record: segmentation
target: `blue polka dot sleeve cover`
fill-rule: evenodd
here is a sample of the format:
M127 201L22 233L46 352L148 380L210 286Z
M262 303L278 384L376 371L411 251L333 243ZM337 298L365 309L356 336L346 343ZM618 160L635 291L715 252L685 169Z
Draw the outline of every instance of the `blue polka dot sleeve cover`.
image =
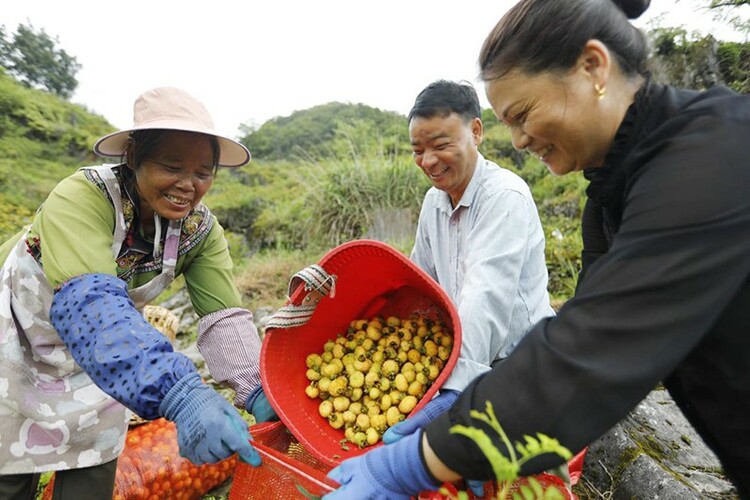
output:
M103 391L142 417L149 419L159 418L158 406L166 394L180 378L197 370L188 357L174 351L169 341L146 321L128 296L125 282L114 276L105 274L89 274L76 277L64 283L54 296L50 312L51 321L77 363Z

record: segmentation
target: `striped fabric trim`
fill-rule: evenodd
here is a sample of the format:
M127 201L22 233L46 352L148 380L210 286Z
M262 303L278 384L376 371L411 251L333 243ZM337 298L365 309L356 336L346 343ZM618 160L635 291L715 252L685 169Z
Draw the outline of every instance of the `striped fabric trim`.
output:
M204 358L212 377L219 383L226 383L236 391L234 402L235 407L244 409L249 395L261 382L259 365L260 359L261 341L254 323L252 312L242 308L228 308L211 313L201 318L198 327L197 348Z
M285 328L301 326L308 322L315 310L316 304L311 305L289 305L279 308L266 323L266 329L275 328Z
M313 264L295 274L290 281L288 289L288 298L290 298L294 292L299 286L304 284L305 291L315 290L323 295L327 295L333 298L335 295L335 289L336 275L329 275L320 265Z
M288 290L288 304L278 309L267 322L266 329L296 327L306 324L312 316L320 299L325 296L335 297L336 275L330 275L319 265L313 264L296 273L290 280ZM301 285L307 293L298 304L293 303L291 298Z

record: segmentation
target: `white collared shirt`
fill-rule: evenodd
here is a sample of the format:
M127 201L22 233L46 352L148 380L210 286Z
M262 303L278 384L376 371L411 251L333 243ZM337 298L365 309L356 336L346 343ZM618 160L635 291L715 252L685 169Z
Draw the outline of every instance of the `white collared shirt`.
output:
M547 290L548 277L544 251L544 236L537 209L527 185L519 176L478 155L476 169L458 205L453 208L448 194L433 187L426 194L421 211L411 259L439 283L456 305L462 326L461 356L443 387L461 391L477 376L490 370L491 363L507 356L526 332L542 318L553 315Z

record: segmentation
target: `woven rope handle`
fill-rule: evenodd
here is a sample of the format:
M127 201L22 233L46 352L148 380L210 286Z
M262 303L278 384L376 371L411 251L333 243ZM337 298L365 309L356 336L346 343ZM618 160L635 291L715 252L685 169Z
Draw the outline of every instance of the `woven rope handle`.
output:
M335 297L336 275L330 275L319 265L313 264L296 273L290 280L288 288L288 303L273 314L266 325L266 329L275 328L287 328L301 326L308 322L321 298L325 296Z

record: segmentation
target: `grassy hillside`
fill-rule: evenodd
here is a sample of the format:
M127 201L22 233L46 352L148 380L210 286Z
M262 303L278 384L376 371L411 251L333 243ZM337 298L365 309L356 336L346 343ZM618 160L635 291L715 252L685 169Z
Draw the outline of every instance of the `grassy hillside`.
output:
M0 220L0 238L4 239L29 221L30 217L56 183L79 167L96 161L91 150L94 141L100 136L114 129L103 117L91 113L82 107L63 100L51 94L22 86L0 68L0 213L4 214Z
M365 237L381 238L407 253L411 248L419 206L430 183L412 161L405 117L366 106L331 103L270 120L241 139L255 153L253 163L240 169L222 169L205 200L225 227L240 284L248 301L258 306L276 296L273 306L281 305L288 276L303 266L317 261L326 251L345 241ZM5 239L29 222L37 207L58 181L80 167L101 162L90 150L97 137L114 130L104 118L50 94L24 87L0 70L0 214L0 238ZM582 185L577 179L551 179L542 164L513 150L507 131L487 112L486 119L486 139L481 151L489 158L519 173L532 187L547 232L552 295L566 297L574 285L580 239L576 231ZM272 271L274 261L282 271ZM268 277L256 280L252 277L262 274Z

